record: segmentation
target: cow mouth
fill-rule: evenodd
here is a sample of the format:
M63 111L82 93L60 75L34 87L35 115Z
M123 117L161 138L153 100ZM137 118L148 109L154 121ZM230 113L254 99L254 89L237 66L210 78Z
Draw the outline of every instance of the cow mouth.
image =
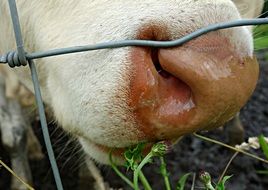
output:
M111 154L112 161L120 165L125 163L124 153L131 147L133 147L137 145L137 143L132 145L133 146L117 147L113 147L97 143L87 138L82 138L80 137L79 139L81 144L83 147L86 153L98 161L103 163L107 163L107 164L111 162L110 157ZM151 149L152 145L153 147L154 142L147 142L144 147L142 151L142 153L144 156L148 154Z
M109 163L111 160L109 161L110 154L113 161L114 161L118 164L122 164L126 162L124 156L126 151L137 146L138 143L129 146L123 147L117 148L119 147L112 147L97 143L93 141L88 139L80 138L80 143L84 146L85 150L92 158L97 158L95 159L99 160L98 158L100 155L102 159L104 159L103 163ZM144 146L142 149L142 155L145 156L149 153L151 149L156 142L144 142ZM169 140L162 142L164 143L168 146L166 151L171 151L172 147L179 139L171 139L173 140Z
M226 37L219 36L217 33L211 33L191 41L182 46L174 48L164 49L137 47L133 48L130 54L131 60L133 64L133 74L130 82L129 105L135 117L140 130L144 136L140 138L152 141L170 139L176 138L185 134L204 129L208 129L221 126L238 112L248 99L254 90L258 76L258 66L256 58L248 56L241 57L235 47Z

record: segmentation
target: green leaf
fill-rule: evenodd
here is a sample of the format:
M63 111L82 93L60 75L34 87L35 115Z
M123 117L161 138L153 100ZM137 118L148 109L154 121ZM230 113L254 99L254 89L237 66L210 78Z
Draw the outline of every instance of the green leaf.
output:
M109 158L110 164L112 168L119 177L121 177L121 179L127 183L127 184L133 188L134 188L134 184L128 179L128 177L123 174L113 162L112 157L112 150L109 155Z
M131 170L135 170L138 165L139 162L143 159L142 152L145 146L145 143L140 143L134 147L127 148L129 149L125 151L124 156L126 160L126 164L125 165L127 168L128 169L130 168Z
M261 135L258 137L259 141L259 142L264 154L266 157L267 160L268 158L268 145L265 140L264 135Z
M188 178L191 174L192 173L188 173L184 175L183 175L179 180L176 187L176 190L184 190L185 184Z
M216 188L218 190L225 190L225 184L227 181L228 180L232 177L232 175L230 176L226 176L221 180L223 181L220 181Z

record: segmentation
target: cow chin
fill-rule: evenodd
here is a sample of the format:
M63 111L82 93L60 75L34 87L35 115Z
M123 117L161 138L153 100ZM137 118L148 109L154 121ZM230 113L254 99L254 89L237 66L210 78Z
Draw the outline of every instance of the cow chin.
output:
M134 144L133 146L129 146L118 148L106 146L99 144L87 139L79 137L79 141L86 155L87 156L92 159L99 163L104 164L109 164L113 163L119 165L123 165L125 162L124 155L125 151L131 147L135 146L139 143ZM142 154L144 155L148 154L154 143L155 142L147 142L144 147ZM172 139L167 141L164 141L171 146L177 143L180 138L176 139Z
M113 162L119 165L125 164L124 163L124 151L125 151L127 147L125 148L114 148L98 144L94 142L83 138L79 138L79 141L83 149L86 154L86 156L88 156L96 161L96 162L104 164L110 164L110 155L111 153L111 158Z

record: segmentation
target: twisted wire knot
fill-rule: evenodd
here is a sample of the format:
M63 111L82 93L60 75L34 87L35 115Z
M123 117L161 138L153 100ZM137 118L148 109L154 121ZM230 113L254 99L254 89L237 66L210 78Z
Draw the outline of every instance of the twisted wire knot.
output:
M19 56L18 52L16 51L11 51L9 52L4 55L0 57L0 63L7 63L10 67L14 68L15 67L23 66L27 65L27 61L22 60Z

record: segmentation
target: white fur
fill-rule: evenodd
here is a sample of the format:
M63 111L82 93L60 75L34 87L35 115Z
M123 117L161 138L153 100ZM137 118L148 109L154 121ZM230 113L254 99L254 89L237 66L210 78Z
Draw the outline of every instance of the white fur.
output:
M239 11L242 16L242 17L247 18L254 18L260 16L260 14L263 8L264 4L264 0L233 0L233 1L236 5Z
M228 21L241 18L233 2L229 0L163 0L159 1L151 0L142 1L138 0L118 0L114 1L108 0L18 0L18 7L25 45L25 49L29 52L33 52L78 45L93 44L106 41L128 39L134 39L139 29L147 24L165 25L172 40L178 38L201 27L217 22ZM102 162L106 161L107 157L93 148L91 142L111 147L125 147L145 139L138 129L133 115L127 103L129 88L129 78L131 74L131 63L128 58L129 48L121 48L119 49L94 51L90 52L73 54L36 60L44 101L51 107L56 118L63 128L79 138L86 152L93 157ZM15 47L12 28L6 0L0 0L0 53L2 54ZM252 56L253 48L251 34L246 28L240 27L219 32L223 35L228 37L235 45L241 56ZM17 68L15 73L24 84L31 90L33 89L28 68ZM242 2L253 2L252 0Z

